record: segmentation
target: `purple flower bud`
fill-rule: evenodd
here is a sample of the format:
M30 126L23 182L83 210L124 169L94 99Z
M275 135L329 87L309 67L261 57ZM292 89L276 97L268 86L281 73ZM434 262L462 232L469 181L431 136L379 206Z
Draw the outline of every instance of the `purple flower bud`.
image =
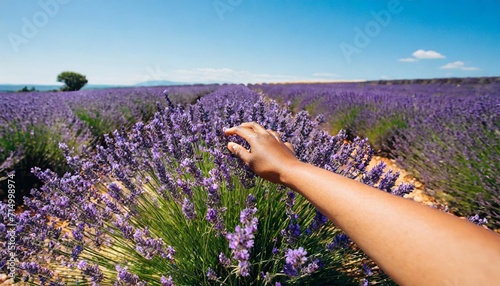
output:
M217 273L209 267L206 275L209 281L217 281L218 279Z
M229 258L224 255L225 254L221 252L219 255L219 261L221 265L227 268L228 267L229 267L231 262Z
M373 274L372 269L365 263L363 263L363 269L366 275L368 276L372 276Z
M473 215L475 216L469 216L467 219L471 222L475 224L480 226L488 223L488 220L485 218L479 218L481 217L477 214Z
M214 208L209 208L207 211L206 218L210 223L215 224L217 220L217 210L213 209Z
M350 242L350 240L348 236L342 233L334 237L333 242L327 245L327 249L330 251L341 248L346 248L349 246Z
M184 198L184 200L182 206L182 210L187 219L192 220L196 218L196 213L194 208L194 204L187 198Z
M161 279L160 280L161 285L164 286L175 286L174 284L171 276L168 276L168 278L162 275Z

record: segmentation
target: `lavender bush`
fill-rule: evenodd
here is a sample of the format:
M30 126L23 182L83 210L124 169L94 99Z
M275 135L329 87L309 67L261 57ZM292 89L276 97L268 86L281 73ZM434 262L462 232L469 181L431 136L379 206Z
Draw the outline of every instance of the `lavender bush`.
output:
M0 133L0 196L3 200L7 187L6 174L15 170L18 177L17 191L18 191L17 204L22 204L23 190L27 194L32 186L39 182L29 171L33 166L48 167L61 174L70 170L62 153L57 146L60 140L76 150L84 149L91 140L91 135L84 123L79 120L57 94L41 93L0 93Z
M41 188L33 190L33 198L25 198L30 210L13 217L5 204L0 204L0 228L7 228L11 216L15 222L16 250L19 262L16 279L27 284L46 285L90 284L95 285L189 285L202 284L235 285L327 284L356 285L360 283L392 283L347 237L302 197L281 186L270 183L255 176L243 163L228 152L226 146L229 140L245 144L241 138L225 138L223 129L248 121L255 121L280 133L283 140L293 143L299 159L398 195L411 191L411 185L394 186L397 174L385 172L383 163L371 170L365 169L374 154L365 140L356 139L351 143L345 143L346 135L343 131L333 137L318 127L324 118L311 119L305 111L294 116L275 102L263 99L243 86L226 86L201 99L194 105L160 108L149 123L136 123L130 133L116 131L105 139L107 148L98 147L94 155L74 156L66 145L61 145L74 172L59 176L50 170L32 169L45 182ZM0 267L4 268L8 257L7 249L1 248ZM8 241L7 231L1 231L0 239Z
M499 124L500 104L500 98L496 95L478 95L460 98L441 98L429 101L426 107L439 106L424 118L413 116L409 123L411 132L402 132L395 137L394 146L398 161L403 167L416 170L421 178L432 188L438 191L430 193L439 198L443 198L462 215L472 215L475 209L487 218L490 226L496 228L500 228L500 191L498 181L498 174L500 170Z
M166 105L163 96L166 87L139 87L137 88L120 88L89 91L79 91L67 94L64 99L77 117L88 125L94 139L95 143L104 144L104 134L108 134L117 129L122 129L129 130L135 123L140 121L145 122L150 120L156 111L156 101ZM168 87L167 91L170 95L170 99L174 105L192 103L197 99L217 88L217 85L194 85L192 86L176 86Z
M378 154L395 158L401 166L426 184L428 193L448 203L455 212L461 215L472 215L474 210L480 210L482 216L487 217L490 227L500 228L500 212L498 179L500 156L499 142L500 82L483 85L464 81L462 85L439 84L377 85L369 83L326 84L310 85L257 85L252 88L283 103L289 102L294 111L307 110L313 114L324 114L331 133L336 133L340 129L346 129L349 135L369 138L370 142Z

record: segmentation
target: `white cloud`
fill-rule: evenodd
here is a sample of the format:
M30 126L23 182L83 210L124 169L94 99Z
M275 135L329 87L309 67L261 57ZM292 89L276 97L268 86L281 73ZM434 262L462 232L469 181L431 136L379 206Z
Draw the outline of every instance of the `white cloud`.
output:
M456 69L460 70L469 71L479 70L479 68L475 67L468 67L461 61L454 61L456 62L449 63L440 67L442 69Z
M181 69L166 72L161 70L157 65L156 69L150 68L148 69L147 74L142 77L142 81L154 79L155 80L166 80L178 82L209 83L262 83L285 82L321 82L326 81L331 82L333 77L339 77L339 75L331 73L315 73L310 77L303 77L279 74L255 73L242 70L236 70L229 68L203 68Z
M326 78L339 77L339 75L338 74L330 73L314 73L313 76L316 77Z
M441 59L445 58L445 56L435 51L430 50L428 51L424 51L426 50L419 49L412 54L413 56L414 57L418 59Z
M412 53L412 57L405 58L401 58L397 61L404 62L415 62L419 60L420 59L442 59L446 57L438 52L430 50L426 51L422 49L419 49Z
M402 58L397 61L404 62L415 62L418 60L415 58L410 57L408 58Z

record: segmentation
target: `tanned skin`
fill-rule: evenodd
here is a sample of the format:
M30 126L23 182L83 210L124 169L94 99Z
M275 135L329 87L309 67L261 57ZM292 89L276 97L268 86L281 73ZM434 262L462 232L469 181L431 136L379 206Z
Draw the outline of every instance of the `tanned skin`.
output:
M225 135L238 135L249 143L251 151L233 142L228 143L228 149L246 163L256 174L269 181L287 186L307 199L345 233L399 285L500 285L500 235L454 216L417 203L379 190L356 181L300 161L296 158L291 145L281 141L277 132L266 129L253 121L225 130Z

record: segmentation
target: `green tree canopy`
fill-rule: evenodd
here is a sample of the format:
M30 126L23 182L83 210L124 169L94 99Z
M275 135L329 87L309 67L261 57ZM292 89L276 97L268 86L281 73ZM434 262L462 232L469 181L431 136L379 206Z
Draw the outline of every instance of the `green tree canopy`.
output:
M59 82L64 82L65 84L66 85L61 88L62 91L74 91L79 90L88 82L85 76L78 73L73 72L69 71L65 71L65 72L60 73L57 78L58 83Z

